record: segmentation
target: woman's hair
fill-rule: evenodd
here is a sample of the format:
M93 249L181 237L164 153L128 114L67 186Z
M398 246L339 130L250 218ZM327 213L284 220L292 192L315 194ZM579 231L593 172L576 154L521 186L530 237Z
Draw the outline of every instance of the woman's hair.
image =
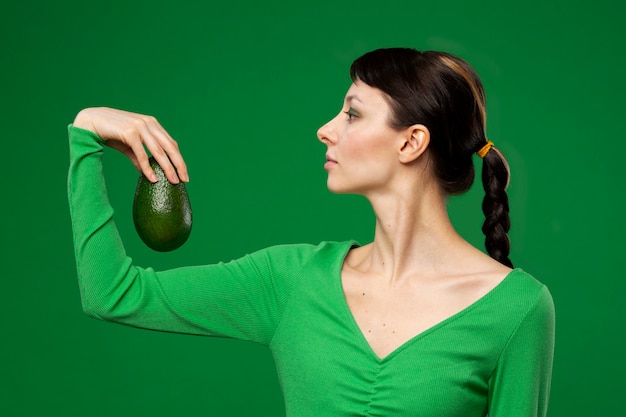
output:
M422 52L408 48L391 48L372 51L354 61L350 70L352 81L357 79L384 92L391 108L390 126L399 129L421 123L429 129L431 139L428 148L433 171L443 190L449 195L462 194L470 188L474 180L475 172L472 157L488 143L486 136L486 101L482 83L474 70L464 60L444 52L428 51ZM505 265L513 267L509 258L510 246L508 235L510 224L508 198L505 190L509 181L509 169L505 158L499 150L493 147L483 156L482 180L485 191L482 207L485 217L482 230L485 235L485 247L490 256Z

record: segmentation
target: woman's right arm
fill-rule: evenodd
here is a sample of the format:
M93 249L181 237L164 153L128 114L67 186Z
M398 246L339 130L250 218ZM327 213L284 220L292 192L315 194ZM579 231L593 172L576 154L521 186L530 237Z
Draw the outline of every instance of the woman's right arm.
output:
M165 162L161 164L171 182L177 182L176 170L183 181L188 180L186 167L176 144L154 118L111 109L87 109L78 114L74 124L69 126L70 150L70 164L68 180L68 191L78 277L83 308L90 316L133 326L164 331L232 337L265 343L270 339L277 322L281 303L284 295L273 271L271 251L264 250L231 262L212 265L179 268L161 272L135 266L126 254L122 240L113 220L113 210L108 199L102 168L102 155L105 144L125 153L148 178L153 173L148 164L144 144L158 160L171 159L176 169Z

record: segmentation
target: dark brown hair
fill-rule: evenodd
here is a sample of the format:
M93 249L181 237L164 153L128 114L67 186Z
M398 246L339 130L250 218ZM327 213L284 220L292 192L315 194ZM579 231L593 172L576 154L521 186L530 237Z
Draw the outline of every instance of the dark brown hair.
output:
M471 66L461 59L445 52L429 51L422 52L409 48L390 48L371 51L354 61L350 70L352 81L358 79L386 94L392 111L392 118L389 122L392 127L399 129L421 123L429 129L431 138L428 150L434 174L445 192L450 195L462 194L470 188L474 180L475 172L472 156L488 142L486 135L486 103L484 89L478 76ZM506 189L509 179L508 165L502 153L493 147L483 158L482 178L485 194L482 207L485 218L482 230L485 235L485 246L490 256L505 265L513 267L509 257L510 247L508 233L510 226L509 207Z

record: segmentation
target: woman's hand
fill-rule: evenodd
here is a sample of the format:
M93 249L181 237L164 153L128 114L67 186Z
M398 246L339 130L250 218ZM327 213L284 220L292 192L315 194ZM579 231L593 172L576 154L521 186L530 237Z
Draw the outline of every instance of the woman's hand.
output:
M106 145L118 150L128 156L137 169L145 175L152 182L156 182L157 178L148 161L147 148L162 168L171 183L189 182L188 172L177 143L167 132L154 117L110 108L100 107L102 108L87 108L78 113L73 124L76 127L92 131L105 141Z

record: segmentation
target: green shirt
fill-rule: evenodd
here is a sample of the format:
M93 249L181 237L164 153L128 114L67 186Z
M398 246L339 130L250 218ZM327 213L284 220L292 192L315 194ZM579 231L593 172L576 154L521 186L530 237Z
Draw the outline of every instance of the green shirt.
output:
M494 289L470 306L411 339L384 358L379 358L371 349L350 312L343 293L340 273L344 258L355 242L324 242L318 245L287 245L268 248L227 263L185 267L160 272L135 266L127 255L113 220L113 210L108 200L101 166L102 142L94 133L70 126L70 165L68 186L78 277L84 310L91 316L132 326L163 331L235 338L257 342L267 346L273 354L289 417L357 416L404 417L525 417L546 415L551 376L554 340L554 311L552 299L547 288L521 269L515 269Z

